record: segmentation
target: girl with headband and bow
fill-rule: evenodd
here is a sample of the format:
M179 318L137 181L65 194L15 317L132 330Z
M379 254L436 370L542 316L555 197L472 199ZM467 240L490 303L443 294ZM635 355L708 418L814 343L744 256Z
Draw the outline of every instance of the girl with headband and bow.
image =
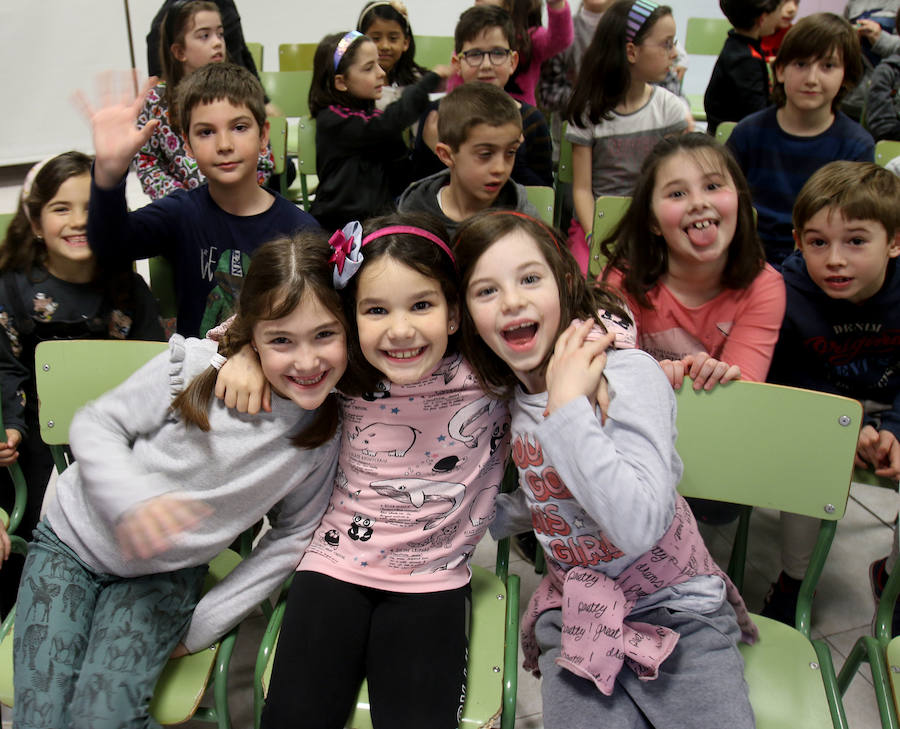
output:
M587 266L596 197L609 195L630 196L644 159L659 140L666 136L683 133L694 125L685 103L674 94L654 84L664 79L677 56L675 41L676 26L670 7L648 0L617 0L601 17L592 41L585 53L567 111L569 126L566 138L573 143L573 197L575 214L569 233L569 245L584 274Z
M450 73L450 66L437 66L405 89L401 97L382 111L374 105L382 95L387 76L379 63L379 47L368 37L355 30L326 36L317 47L309 99L310 116L316 121L316 155L319 186L310 211L326 230L336 230L348 220L359 220L393 211L395 200L411 181L411 172L403 130L416 122L428 105L430 92L436 91Z
M373 724L376 729L456 729L464 700L472 552L491 521L507 454L508 417L505 405L486 396L456 345L459 317L456 266L443 230L433 217L407 213L348 225L332 237L335 286L342 290L350 328L348 373L354 385L341 393L342 443L331 502L301 561L291 586L263 717L263 727L295 727L299 716L309 719L303 726L342 728L350 713L362 679L367 677ZM259 392L262 382L259 369L245 370L243 356L225 365L217 384L227 399L239 397L234 388Z

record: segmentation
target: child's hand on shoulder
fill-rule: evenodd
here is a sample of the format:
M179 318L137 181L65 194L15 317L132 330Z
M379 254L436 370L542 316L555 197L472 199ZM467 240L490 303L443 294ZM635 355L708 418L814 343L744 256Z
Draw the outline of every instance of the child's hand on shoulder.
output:
M120 518L115 530L116 538L126 560L137 558L148 559L169 550L173 545L176 536L188 530L213 513L213 508L204 502L179 493L168 493L150 499L137 505Z
M15 462L18 458L18 445L21 443L22 437L21 433L16 429L6 428L6 441L0 444L0 465L4 466L8 466Z
M693 380L693 390L704 389L708 391L718 384L723 384L740 378L741 372L737 365L730 365L725 362L716 359L703 352L687 356L681 360L683 367L683 373ZM673 384L674 388L678 390L678 385Z
M156 77L149 78L135 97L127 90L116 93L113 88L116 80L113 74L105 74L100 78L101 106L95 109L82 91L76 92L74 100L91 124L95 152L94 179L99 187L107 189L117 185L126 172L134 156L150 138L160 122L154 118L141 128L136 127L136 120L149 90L159 81ZM136 71L127 77L134 80ZM125 85L120 77L117 85Z
M585 396L592 405L596 404L598 393L602 393L601 386L606 359L606 350L615 342L615 334L611 333L592 341L588 341L587 337L594 325L593 319L588 319L583 322L573 322L558 338L546 375L548 398L545 416L550 415L558 408L581 396Z
M900 444L894 434L886 430L876 430L872 425L865 425L860 432L855 460L857 466L873 470L877 476L897 480L900 476Z
M223 400L226 407L243 413L256 414L262 409L271 413L271 389L263 373L257 354L251 349L250 345L246 345L223 364L218 374L215 389L216 397Z

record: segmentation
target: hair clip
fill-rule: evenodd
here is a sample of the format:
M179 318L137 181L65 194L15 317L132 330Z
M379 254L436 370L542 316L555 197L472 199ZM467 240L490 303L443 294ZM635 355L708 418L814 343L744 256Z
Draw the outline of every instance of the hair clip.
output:
M336 232L329 238L329 243L334 250L329 261L334 264L333 275L333 284L336 289L342 289L346 287L352 277L362 264L364 258L361 252L362 244L362 225L357 221L352 221Z
M631 8L628 13L626 24L625 34L627 43L633 41L645 24L650 15L660 6L652 0L635 0Z
M362 30L363 22L372 10L380 6L389 6L403 17L406 26L404 30L407 34L411 34L411 30L408 17L408 11L405 4L400 0L382 0L372 3L363 9L359 17L357 25L357 30Z
M336 72L342 58L351 45L359 38L363 36L363 34L356 30L351 30L344 35L337 45L333 55L334 69Z

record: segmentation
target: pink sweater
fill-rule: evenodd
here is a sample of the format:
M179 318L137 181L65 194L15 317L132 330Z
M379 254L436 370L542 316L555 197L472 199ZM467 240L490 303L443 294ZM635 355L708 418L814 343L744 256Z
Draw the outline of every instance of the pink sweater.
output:
M726 289L713 299L698 307L688 307L682 304L663 283L658 283L648 294L652 309L641 308L634 299L622 292L634 316L634 322L638 332L638 347L654 356L658 360L678 360L690 354L705 352L715 358L740 367L742 380L765 381L784 315L786 295L782 275L768 264L747 289ZM613 268L607 280L610 285L621 290L623 275Z
M567 1L562 8L553 9L548 6L548 27L536 26L529 29L532 44L531 59L527 67L519 67L515 80L521 90L520 94L514 91L509 94L514 98L536 107L535 88L540 74L541 64L546 60L567 49L572 42L574 37L572 15ZM455 73L448 81L447 88L448 92L463 83L462 78Z

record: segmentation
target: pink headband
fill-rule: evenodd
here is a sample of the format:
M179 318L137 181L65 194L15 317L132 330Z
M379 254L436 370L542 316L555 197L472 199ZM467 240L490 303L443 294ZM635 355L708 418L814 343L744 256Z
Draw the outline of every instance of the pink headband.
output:
M399 225L392 225L378 230L371 233L362 240L362 247L367 244L382 237L393 234L408 234L417 236L431 241L443 250L455 265L455 259L448 245L436 235L424 229L415 226Z

